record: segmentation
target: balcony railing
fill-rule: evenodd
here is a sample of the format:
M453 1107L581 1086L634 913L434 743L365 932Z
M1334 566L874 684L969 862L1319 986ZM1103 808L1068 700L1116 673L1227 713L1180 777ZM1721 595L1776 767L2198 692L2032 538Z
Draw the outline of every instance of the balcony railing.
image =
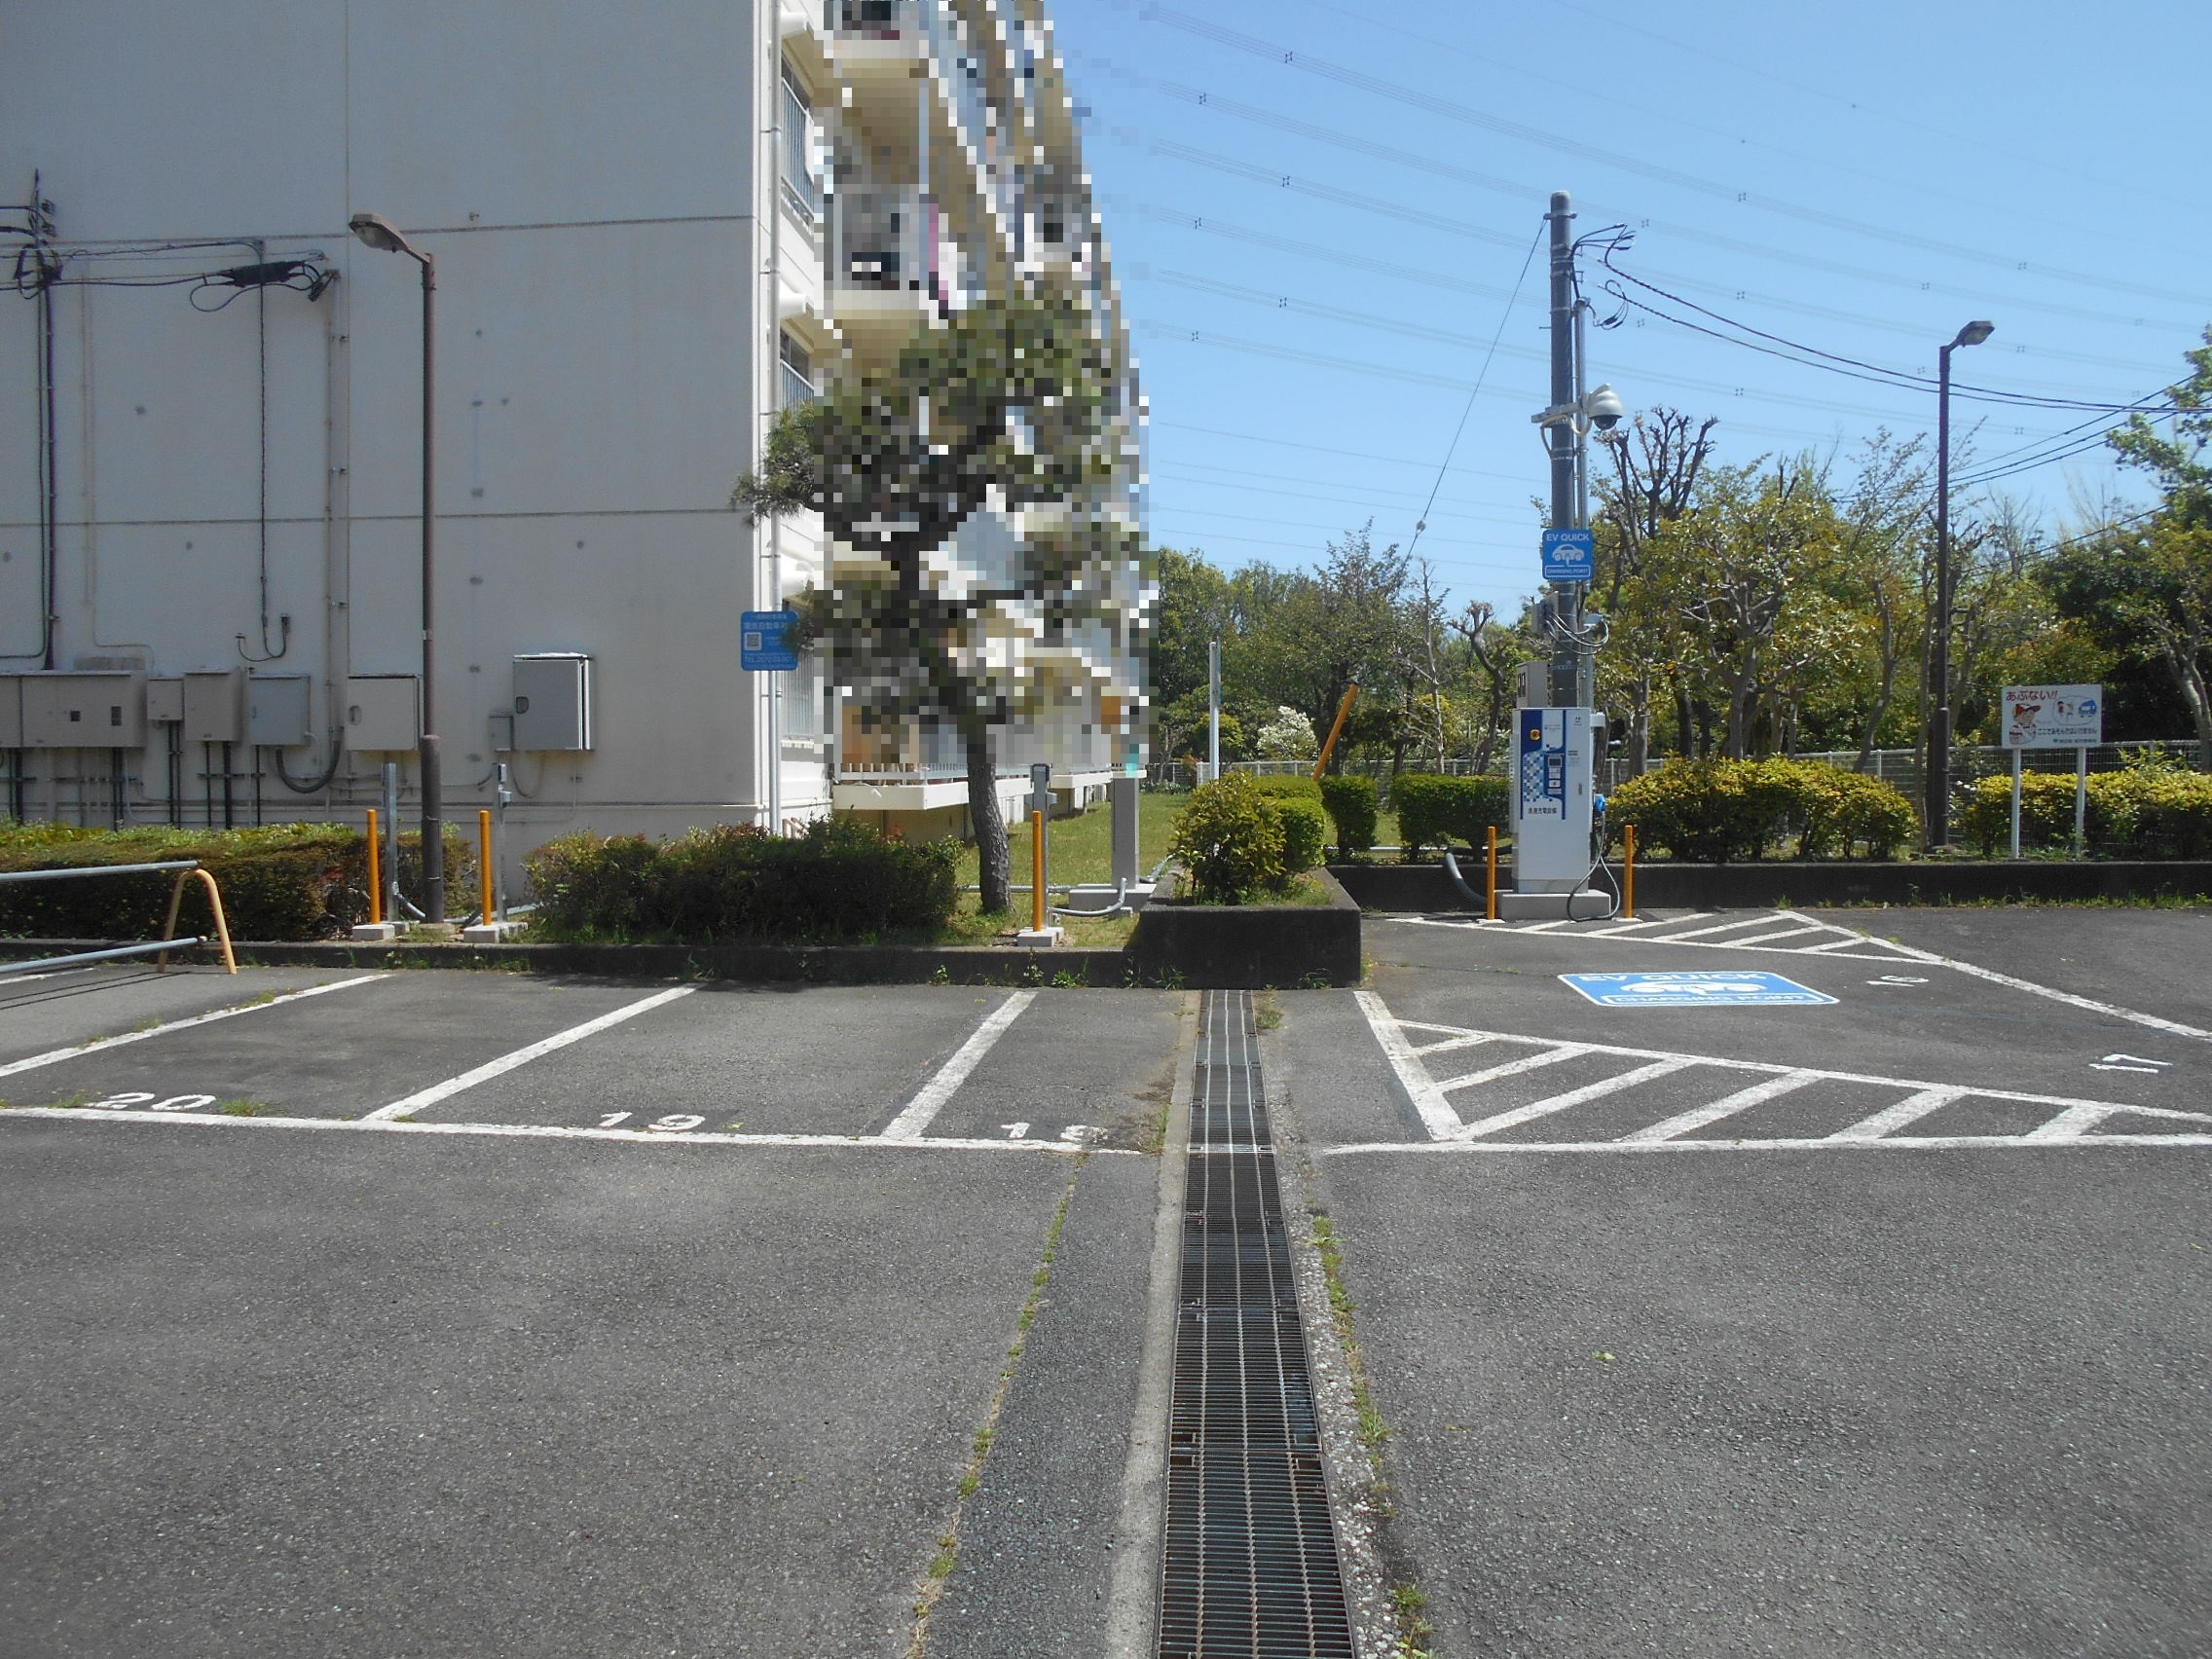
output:
M986 187L1002 211L1008 206L1008 184L995 166L1000 140L997 128L988 120L983 61L980 51L961 41L959 24L940 0L841 0L835 15L839 32L864 39L890 41L916 40L924 46L951 98L954 120L969 150L994 166Z
M781 372L782 401L785 406L794 406L814 401L821 393L809 378L786 361L779 365Z
M912 190L840 190L831 201L830 283L840 289L913 294L934 304L941 315L965 308L981 295L973 261L965 256L936 200Z

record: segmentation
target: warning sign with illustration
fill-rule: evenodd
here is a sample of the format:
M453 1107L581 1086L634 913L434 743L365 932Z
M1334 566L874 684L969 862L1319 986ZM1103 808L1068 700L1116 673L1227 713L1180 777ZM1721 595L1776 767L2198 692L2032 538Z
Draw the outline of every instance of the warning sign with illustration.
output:
M2003 746L2009 749L2058 749L2091 747L2102 743L2103 687L2097 684L2012 686L2004 688L2000 721Z

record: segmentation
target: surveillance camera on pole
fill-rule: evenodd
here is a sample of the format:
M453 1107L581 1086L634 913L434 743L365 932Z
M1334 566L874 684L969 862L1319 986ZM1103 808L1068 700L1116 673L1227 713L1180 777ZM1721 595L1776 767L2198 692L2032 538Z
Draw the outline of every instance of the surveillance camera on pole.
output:
M1608 384L1583 390L1586 306L1577 290L1569 197L1556 192L1551 201L1552 383L1550 406L1530 417L1542 432L1552 470L1551 527L1542 533L1544 578L1550 588L1540 610L1553 645L1549 671L1537 684L1525 681L1513 747L1514 891L1498 895L1503 917L1584 917L1595 920L1608 903L1587 887L1602 853L1595 761L1604 745L1604 717L1595 707L1595 649L1605 634L1604 619L1586 612L1586 594L1595 574L1594 543L1588 517L1588 449L1591 432L1613 430L1628 414L1624 401Z

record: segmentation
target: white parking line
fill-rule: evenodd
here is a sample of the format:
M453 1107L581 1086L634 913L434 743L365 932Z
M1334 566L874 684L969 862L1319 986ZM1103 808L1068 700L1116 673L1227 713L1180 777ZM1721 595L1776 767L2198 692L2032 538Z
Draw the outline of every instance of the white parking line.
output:
M481 1123L426 1123L366 1118L357 1120L178 1113L159 1117L84 1108L25 1108L0 1113L0 1122L63 1121L276 1129L313 1129L376 1133L626 1142L636 1144L783 1148L1005 1152L1065 1156L1153 1156L1134 1149L1097 1146L1088 1141L891 1138L880 1135L850 1136L828 1134L681 1131Z
M1377 993L1360 989L1353 994L1407 1098L1432 1138L1441 1139L1456 1133L1462 1126L1461 1120L1437 1088L1406 1040L1404 1027L1393 1017Z
M919 1139L940 1110L1012 1023L1036 997L1035 990L1015 990L990 1014L883 1130L884 1138L902 1141Z
M1654 1142L1674 1139L1819 1081L1818 1075L1810 1072L1788 1072L1722 1097L1622 1137L1631 1142Z
M1396 1019L1378 995L1360 991L1359 1004L1407 1098L1413 1101L1430 1137L1427 1142L1388 1143L1391 1150L1493 1144L1518 1150L1579 1151L1643 1150L1682 1144L1700 1128L1816 1083L1870 1088L1890 1103L1839 1131L1817 1137L1706 1139L1699 1146L1809 1148L1882 1145L2009 1147L2113 1140L2173 1148L2212 1143L2212 1113L1840 1071L1615 1045L1573 1042ZM1616 1138L1585 1141L1491 1143L1485 1138L1540 1117L1551 1116L1677 1073L1715 1073L1708 1088L1750 1072L1760 1080ZM1465 1089L1586 1055L1641 1062L1612 1078L1461 1123L1445 1091ZM1955 1102L1967 1099L2038 1107L2046 1121L2030 1132L2006 1135L1915 1136L1897 1132ZM1536 1052L1447 1082L1432 1078L1420 1054L1406 1042L1407 1029L1529 1046ZM2189 1129L2165 1135L2099 1133L2108 1119L2127 1117L2188 1124Z
M2194 1039L2212 1041L2210 1031L2071 993L1892 940L1880 940L1857 930L1849 930L1864 940L1892 949L1914 961L1946 967L1984 980L2158 1030Z
M1494 1133L1682 1070L1697 1062L1684 1059L1656 1061L1618 1076L1542 1099L1471 1123L1461 1133L1464 1138L1472 1139Z
M1880 1138L1910 1124L1966 1095L1970 1091L1961 1088L1934 1088L1920 1090L1850 1126L1836 1132L1830 1139L1849 1140Z
M660 992L541 1040L366 1114L365 1122L385 1122L421 1110L648 1011L691 994L695 987L686 985Z
M388 975L373 974L315 985L258 1001L245 1003L63 1049L55 1050L0 1066L0 1078L15 1075L64 1061L188 1029L387 978Z

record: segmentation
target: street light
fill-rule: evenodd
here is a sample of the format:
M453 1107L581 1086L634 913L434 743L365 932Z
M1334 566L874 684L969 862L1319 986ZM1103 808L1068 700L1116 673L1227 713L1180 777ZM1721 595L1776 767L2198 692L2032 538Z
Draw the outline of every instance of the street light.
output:
M1928 761L1925 792L1926 846L1932 850L1949 843L1950 751L1953 738L1950 671L1953 596L1949 550L1948 497L1948 443L1951 354L1958 347L1983 344L1995 329L1986 319L1968 322L1939 352L1939 385L1936 525L1936 621L1932 656L1931 718L1927 734Z
M421 577L422 653L418 753L422 794L421 821L425 920L433 924L445 922L442 790L439 744L434 728L433 342L435 269L432 255L411 243L394 226L378 214L361 211L350 218L350 229L364 244L379 251L404 253L420 266L423 301L422 339L422 440Z

